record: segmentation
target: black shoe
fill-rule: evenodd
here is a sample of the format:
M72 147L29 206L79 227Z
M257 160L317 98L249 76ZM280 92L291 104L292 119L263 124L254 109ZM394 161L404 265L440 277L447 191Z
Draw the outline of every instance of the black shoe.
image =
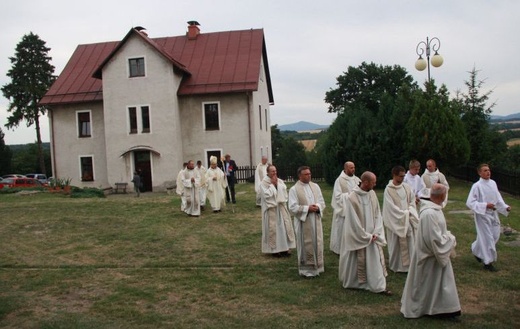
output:
M482 263L482 259L476 256L474 256L476 260L480 263Z
M235 204L236 204L236 200L233 200L232 203Z
M485 268L483 269L491 272L496 272L498 271L491 263L489 264L485 264L483 268Z

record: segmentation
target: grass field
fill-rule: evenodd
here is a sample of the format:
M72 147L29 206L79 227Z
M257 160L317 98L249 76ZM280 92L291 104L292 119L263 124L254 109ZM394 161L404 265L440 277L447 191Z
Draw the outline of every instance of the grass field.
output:
M396 295L389 297L362 291L343 289L338 279L338 257L328 250L332 211L330 207L331 187L321 184L327 205L324 216L325 254L325 273L315 279L305 279L298 276L296 257L275 258L260 253L261 228L260 209L255 207L253 184L237 184L237 205L216 214L206 210L200 218L191 218L180 212L180 198L164 193L144 193L140 199L130 194L84 199L42 192L30 195L0 194L0 328L352 328L384 327L389 328L512 328L520 325L520 250L517 232L510 236L502 235L498 247L497 273L485 272L469 252L469 247L475 236L474 223L464 204L471 184L450 180L449 203L445 210L449 228L457 238L457 255L453 263L463 315L459 324L428 318L406 321L399 312L401 295L407 275L390 273L387 279L388 286ZM520 199L504 196L513 209L509 218L501 218L504 224L520 230Z

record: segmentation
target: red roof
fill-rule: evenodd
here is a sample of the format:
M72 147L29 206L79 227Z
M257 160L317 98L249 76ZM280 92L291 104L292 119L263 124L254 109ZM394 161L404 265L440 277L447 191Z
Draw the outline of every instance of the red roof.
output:
M57 80L51 87L39 103L43 105L52 105L102 100L102 85L101 76L102 68L127 40L130 35L137 33L147 42L184 74L183 80L178 91L179 95L257 91L262 55L266 72L270 103L274 102L272 92L266 48L262 29L257 29L199 34L195 40L189 40L187 36L182 36L158 38L149 38L132 28L124 39L118 42L109 42L83 45L79 45Z

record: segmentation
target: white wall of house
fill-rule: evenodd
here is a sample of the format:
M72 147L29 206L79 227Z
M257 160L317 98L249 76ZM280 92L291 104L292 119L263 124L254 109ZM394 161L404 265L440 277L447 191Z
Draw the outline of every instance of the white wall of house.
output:
M94 102L92 103L83 103L71 105L52 107L49 118L50 122L51 146L51 154L53 166L53 176L62 179L68 178L72 179L71 184L80 187L108 187L105 147L105 133L102 102ZM91 115L91 137L79 137L77 117L78 111L89 111ZM94 181L82 181L79 156L92 156L94 159Z
M222 150L223 154L229 153L239 166L245 165L249 164L249 136L247 110L248 112L248 98L246 93L235 93L233 94L216 94L189 96L184 96L180 98L181 115L183 120L182 132L183 154L185 161L190 160L205 160L205 150ZM219 103L219 116L220 130L205 130L203 114L204 114L204 103Z
M258 91L253 92L252 113L252 124L254 128L253 141L253 165L256 165L260 162L262 155L267 155L270 163L272 161L271 138L271 132L270 128L271 124L270 115L270 108L267 81L265 75L265 68L263 64L263 59L262 57L259 79Z
M131 36L118 53L113 56L103 69L103 99L105 112L106 152L109 184L113 186L116 182L128 182L132 179L133 165L133 159L130 153L124 157L119 156L127 150L138 145L146 145L159 152L160 156L152 155L152 183L154 190L160 190L174 180L177 172L181 168L183 159L182 155L181 128L179 113L179 106L176 95L181 79L180 73L174 73L173 65L153 48L135 36ZM130 134L128 110L130 106L134 107L149 106L150 114L150 133L143 133L140 128L137 134ZM145 76L129 78L128 59L139 57L145 57Z

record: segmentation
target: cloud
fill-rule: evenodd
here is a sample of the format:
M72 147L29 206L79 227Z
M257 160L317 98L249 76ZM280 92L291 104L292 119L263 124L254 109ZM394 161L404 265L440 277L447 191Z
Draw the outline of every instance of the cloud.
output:
M431 2L402 0L390 1L285 0L243 1L226 0L216 1L205 0L164 2L159 0L135 1L92 0L85 4L62 0L26 0L6 2L0 16L4 27L0 36L0 72L6 72L10 67L9 59L21 37L31 31L39 35L51 49L52 63L59 74L78 44L121 40L132 26L143 25L152 38L185 34L187 20L197 20L201 25L202 33L209 32L255 28L264 29L276 104L271 109L271 124L285 124L303 120L324 124L332 122L336 115L327 113L327 106L324 102L325 92L335 87L336 78L351 66L357 67L364 61L378 64L403 66L421 85L427 78L427 72L418 72L414 69L416 44L428 37L438 37L442 42L440 52L445 59L443 66L431 70L431 74L438 84L445 83L451 92L465 89L464 83L469 77L468 71L475 67L480 70L479 78L487 78L485 88L494 89L490 100L498 100L493 114L504 115L519 112L520 62L513 57L520 52L520 45L515 37L520 29L517 16L520 9L520 1L461 0L457 1ZM23 124L16 131L3 129L7 144L27 143L35 141L34 127L27 129ZM0 97L0 125L6 122L7 99ZM42 119L42 132L44 141L49 141L48 122ZM3 73L0 77L0 86L9 81Z

